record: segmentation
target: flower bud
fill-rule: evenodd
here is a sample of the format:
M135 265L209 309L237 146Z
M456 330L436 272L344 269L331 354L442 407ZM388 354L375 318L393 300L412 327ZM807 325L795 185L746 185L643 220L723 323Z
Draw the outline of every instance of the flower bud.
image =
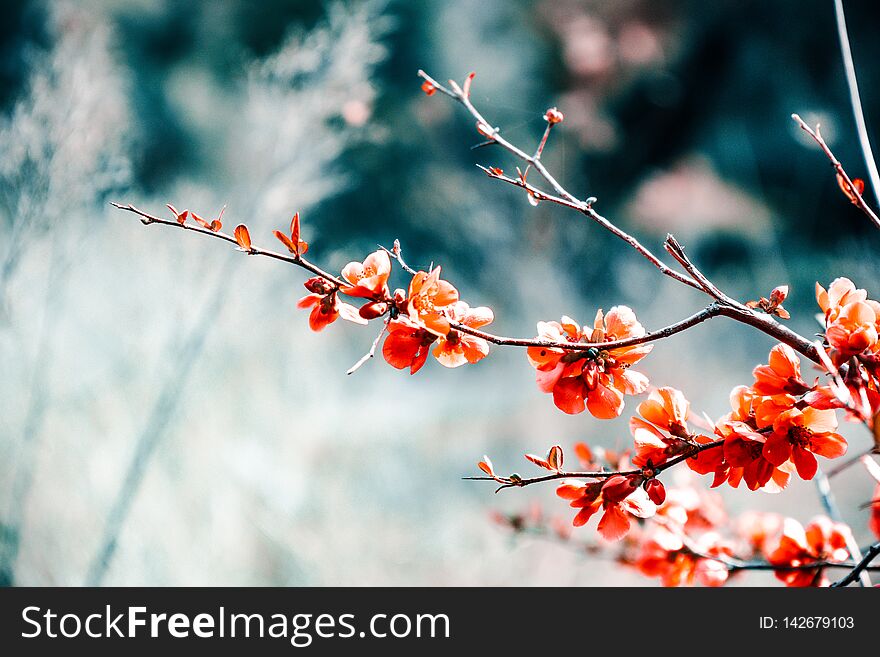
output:
M564 120L564 114L555 107L553 107L546 110L543 118L548 124L553 125L560 123Z
M608 503L612 504L620 502L630 495L638 486L638 476L634 476L614 475L608 479L602 487L602 495L604 500Z
M369 320L374 319L383 315L384 315L388 308L388 304L384 302L374 301L366 304L359 309L359 315L363 318Z
M655 478L649 480L645 483L644 487L649 499L657 505L662 505L666 498L666 491L662 482Z
M771 292L770 297L770 302L776 305L780 304L785 301L788 295L789 291L789 285L776 286Z
M317 294L326 294L333 290L333 286L331 282L319 276L308 278L308 280L304 283L305 288L311 292Z

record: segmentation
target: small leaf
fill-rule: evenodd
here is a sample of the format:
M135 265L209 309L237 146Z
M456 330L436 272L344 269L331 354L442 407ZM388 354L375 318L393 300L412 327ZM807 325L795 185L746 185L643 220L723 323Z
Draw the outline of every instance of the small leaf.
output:
M191 214L194 221L204 228L209 229L211 228L210 224L205 220L193 212Z
M533 207L537 207L539 205L539 201L531 191L528 191L527 196L529 204Z
M563 451L560 445L555 445L550 448L548 454L547 461L551 468L558 471L562 468L564 455L563 456Z
M181 224L184 224L189 213L188 209L181 213L171 204L165 204L174 215L177 222Z
M421 85L422 91L428 96L432 96L436 91L435 85L430 82L426 81Z
M295 243L299 240L300 236L300 219L299 214L297 211L293 216L291 220L290 227L290 237L292 242Z
M275 237L285 245L290 252L296 254L296 250L292 241L283 232L276 230L274 232Z
M548 461L538 456L531 454L525 454L524 457L529 461L542 468L550 470L554 469L548 462Z
M478 468L491 477L495 477L493 466L491 461L488 456L484 455L483 460L478 463Z
M243 251L251 251L251 239L247 227L243 224L239 224L234 231L234 236L238 244Z

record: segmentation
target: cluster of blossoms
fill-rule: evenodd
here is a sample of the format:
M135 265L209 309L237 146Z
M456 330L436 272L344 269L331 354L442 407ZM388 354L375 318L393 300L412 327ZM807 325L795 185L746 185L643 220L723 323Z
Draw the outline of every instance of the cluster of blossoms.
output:
M671 387L652 388L629 422L633 448L617 454L577 443L575 449L582 471L564 471L562 447L554 444L545 458L527 454L526 459L553 474L528 480L519 475L499 476L487 457L479 464L484 473L505 487L522 486L549 479L560 479L557 494L577 510L571 523L578 528L597 515L599 536L610 541L625 539L622 560L668 586L697 583L718 586L757 560L789 586L827 585L824 564L847 562L853 535L847 526L819 517L803 528L797 521L768 514L745 515L731 538L719 530L727 522L724 513L692 489L667 489L657 476L672 465L685 464L695 473L712 476L711 488L725 484L770 492L780 492L794 475L808 481L818 472L818 456L832 460L846 454L847 442L838 432L836 409L847 409L850 418L872 425L878 409L877 353L880 349L880 306L847 279L837 279L826 290L818 285L817 297L825 330L826 382L805 380L798 354L784 342L772 347L767 363L754 367L752 384L735 387L730 396L731 410L715 422L692 412L684 393ZM622 413L624 393L635 395L648 390L648 378L628 368L648 354L651 345L638 343L616 347L565 350L564 343L589 345L641 337L646 333L629 308L616 306L604 317L600 310L590 332L569 318L538 324L539 339L554 346L531 346L527 358L536 369L539 389L553 394L556 405L570 414L588 409L598 418L612 418ZM754 305L769 314L780 314L787 289L780 289ZM869 526L880 538L880 484L870 514ZM568 536L555 526L557 536Z
M629 368L647 355L654 345L642 344L622 348L572 351L557 347L530 347L527 352L529 361L537 371L537 383L540 390L553 395L554 402L559 409L570 414L576 414L588 409L595 418L608 419L620 416L624 407L624 394L635 395L645 392L648 386L647 376ZM643 337L646 332L631 309L625 306L618 306L611 309L605 317L599 309L591 329L582 328L570 317L563 317L561 321L539 322L537 339L555 343L596 343Z
M299 308L310 309L309 327L319 332L339 318L365 325L371 320L387 316L384 329L387 333L382 350L385 360L396 369L407 369L414 374L424 365L430 352L444 366L454 368L467 363L475 363L489 354L489 348L486 340L457 330L456 326L478 329L491 323L494 319L492 311L486 307L471 308L466 302L460 300L458 291L452 284L440 278L441 270L439 266L428 272L418 271L413 274L407 290L399 288L391 292L388 283L392 270L391 256L382 248L372 253L362 262L350 262L342 270L339 283L319 275L309 278L304 284L309 294L301 298L297 304ZM276 231L276 236L298 257L306 251L300 245L308 245L299 239L299 218L295 215L290 237ZM365 300L359 308L340 300L339 295Z
M823 516L816 517L804 526L796 520L772 513L751 511L734 518L728 516L717 493L699 490L690 486L670 487L664 503L656 507L652 516L633 528L620 543L615 557L618 562L668 587L700 585L718 587L754 568L772 572L777 579L791 587L828 586L830 569L846 567L850 562L848 545L852 538L849 527ZM494 520L517 534L545 535L570 543L576 541L559 518L546 516L538 505L532 505L526 512L507 515L493 514ZM581 545L587 553L597 554L611 546L590 543Z

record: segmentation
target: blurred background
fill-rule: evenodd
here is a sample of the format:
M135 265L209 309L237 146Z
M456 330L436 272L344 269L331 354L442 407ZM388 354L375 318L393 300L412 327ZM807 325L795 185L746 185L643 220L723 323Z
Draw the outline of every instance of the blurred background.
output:
M448 371L432 360L415 378L374 359L349 378L344 373L369 348L374 332L340 322L315 335L294 303L303 293L303 272L162 227L145 228L107 201L130 202L161 215L166 201L211 217L226 203L225 225L246 221L256 244L263 244L299 210L314 259L334 270L399 237L411 266L439 263L467 301L495 309L498 334L532 336L536 321L568 315L589 323L597 307L630 304L648 329L669 324L703 307L701 296L662 277L624 245L563 207L530 207L523 195L480 174L475 162L512 170L515 163L501 151L478 148L472 121L447 99L420 93L419 67L441 80L477 71L471 96L490 121L529 151L541 136L543 110L555 104L566 114L543 159L574 194L598 196L597 208L658 252L670 230L722 288L739 299L754 299L787 282L792 327L808 336L816 331L814 285L845 274L877 298L879 235L839 191L826 159L788 117L794 111L817 123L852 177L866 177L852 119L830 0L762 2L616 0L379 2L91 0L87 2L3 2L0 14L0 582L26 585L590 585L650 583L635 574L549 540L513 538L490 520L493 510L515 512L537 503L568 521L571 515L549 486L492 495L492 485L462 481L485 452L502 472L532 472L521 454L582 441L611 447L629 444L626 417L611 423L560 413L538 389L522 351L497 349L481 364ZM718 318L656 346L640 368L657 384L683 388L696 409L715 417L727 411L729 388L747 382L772 345L767 336ZM852 0L845 3L869 129L880 115L876 3ZM822 510L811 484L799 482L779 496L724 490L728 509L774 509L805 521ZM834 489L856 536L865 542L870 479L854 468ZM869 436L845 428L853 450L867 448ZM756 573L742 583L768 582Z

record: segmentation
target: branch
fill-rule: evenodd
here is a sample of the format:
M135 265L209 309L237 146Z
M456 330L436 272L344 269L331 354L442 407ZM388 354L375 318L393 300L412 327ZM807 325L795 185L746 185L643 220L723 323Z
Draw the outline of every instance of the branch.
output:
M870 207L865 201L861 193L844 169L842 165L830 149L822 136L818 124L815 129L808 126L798 114L792 114L792 118L799 126L803 130L818 144L830 161L835 170L838 177L842 181L849 193L848 196L852 199L854 204L865 213L876 227L880 229L880 218ZM877 190L876 183L872 182Z
M848 36L842 0L835 0L835 14L839 40L853 112L856 123L860 144L868 171L876 201L880 204L880 175L873 155L860 99L854 63ZM879 227L876 215L870 214L872 218Z
M672 236L667 237L666 248L691 276L685 275L669 267L636 239L596 212L592 207L593 198L582 201L570 193L549 173L539 158L549 132L549 126L534 156L530 155L501 136L499 128L493 127L473 105L468 94L452 81L449 88L439 83L421 69L418 74L436 90L460 103L476 119L479 130L514 155L536 169L556 193L549 193L527 182L525 174L515 178L505 175L501 169L479 166L488 176L524 189L537 200L546 200L575 210L585 215L628 244L666 275L682 283L705 293L723 305L717 313L750 325L787 344L812 361L819 362L815 347L810 341L775 321L772 317L757 313L725 294L703 275L686 256L682 247ZM500 338L498 344L522 345L527 341L516 339ZM478 336L488 340L490 333Z
M723 314L723 309L718 303L713 303L702 310L676 323L640 336L602 342L560 342L535 339L513 338L495 335L455 322L451 323L452 327L461 332L475 336L497 345L506 346L551 348L563 349L567 351L588 351L592 349L599 349L608 350L638 345L663 339L684 331L709 319Z
M630 245L664 274L684 284L697 289L702 289L695 281L667 266L635 238L616 226L592 209L592 198L582 201L566 190L550 173L541 161L540 157L549 132L549 125L545 132L545 136L534 155L530 155L501 136L500 129L492 126L472 104L468 95L454 82L450 80L451 89L439 83L421 69L417 74L429 83L437 90L460 103L477 121L478 128L494 142L534 168L553 189L558 196L554 197L534 188L523 180L519 181L502 175L492 176L531 191L537 200L547 200L572 207L587 216L607 230ZM539 192L540 196L534 193Z
M124 205L111 201L112 206L125 211L131 212L141 217L141 222L145 225L156 223L198 233L226 241L238 246L238 242L233 236L223 232L210 230L199 226L160 218L142 211L131 204ZM292 254L288 255L251 246L250 250L238 249L247 254L264 256L299 266L331 282L338 288L347 285L343 280L325 271L301 256Z
M627 470L583 472L567 472L561 471L546 475L532 478L479 476L463 477L464 480L481 481L494 481L502 484L495 492L512 487L523 487L537 483L562 479L598 479L607 478L618 475L626 476L643 474L646 470L640 467ZM665 470L678 464L706 450L723 446L724 440L720 439L709 443L694 445L687 451L664 463L650 469L655 476Z
M857 579L867 570L874 570L868 567L871 561L880 555L880 541L870 546L866 552L865 556L859 561L845 577L831 584L832 587L846 587Z

